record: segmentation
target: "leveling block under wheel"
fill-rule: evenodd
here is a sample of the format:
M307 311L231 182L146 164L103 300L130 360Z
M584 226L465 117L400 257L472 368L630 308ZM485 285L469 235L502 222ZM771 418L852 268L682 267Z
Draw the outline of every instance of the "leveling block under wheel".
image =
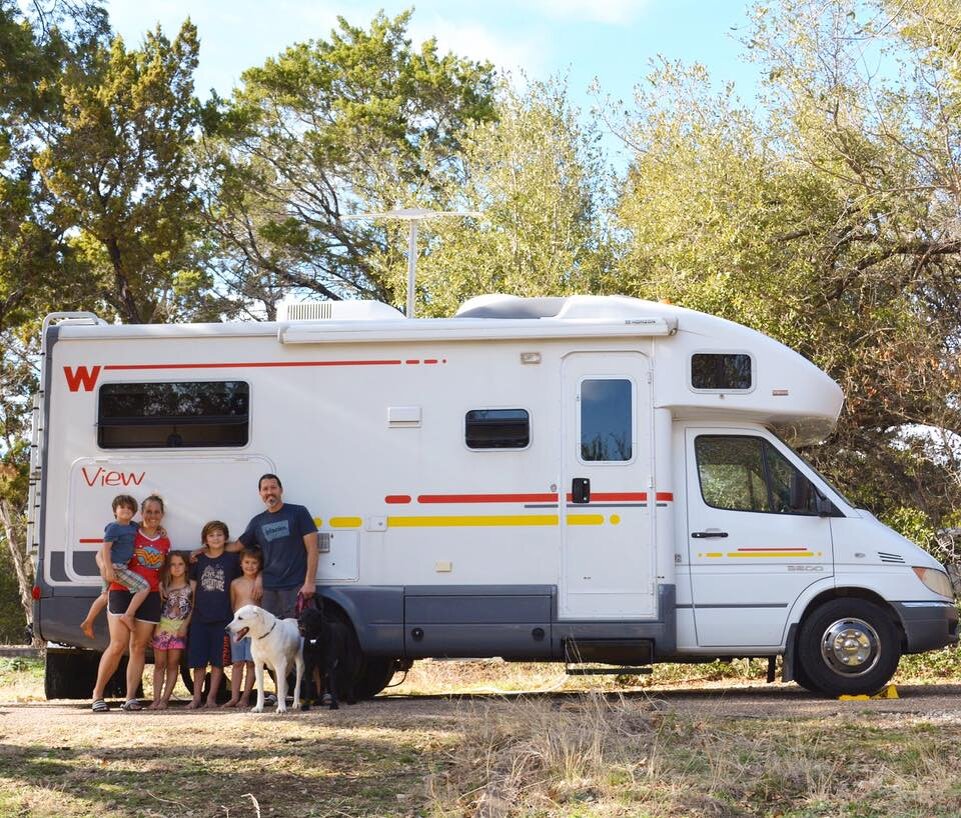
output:
M877 699L896 699L900 698L895 685L889 684L875 694L869 695L865 694L857 695L842 695L838 697L838 701L855 701Z

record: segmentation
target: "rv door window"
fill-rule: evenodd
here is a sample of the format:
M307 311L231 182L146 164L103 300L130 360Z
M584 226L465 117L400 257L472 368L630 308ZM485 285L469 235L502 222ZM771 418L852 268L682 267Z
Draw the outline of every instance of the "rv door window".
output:
M633 455L633 432L632 381L625 379L599 379L586 379L581 382L580 399L580 436L581 458L584 462L620 462L632 460Z
M751 436L717 436L701 435L695 439L695 449L702 496L706 504L718 509L789 514L816 514L816 494L810 481L765 439Z
M530 443L530 424L529 413L523 409L485 409L468 411L465 420L465 433L466 445L472 449L525 449Z
M245 382L152 382L148 383L105 383L100 388L98 398L98 445L103 448L237 447L247 445L249 430L249 385Z

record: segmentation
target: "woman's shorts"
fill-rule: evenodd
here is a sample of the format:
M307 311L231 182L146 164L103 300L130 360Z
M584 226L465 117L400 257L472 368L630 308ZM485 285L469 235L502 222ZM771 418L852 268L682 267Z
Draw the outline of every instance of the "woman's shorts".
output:
M209 623L205 622L192 621L189 627L187 653L189 668L202 668L209 664L221 668L231 660L230 649L226 630L227 621Z
M162 617L153 637L152 646L155 650L185 649L187 644L186 637L178 636L178 632L183 624L183 620L178 621L164 618Z
M151 591L134 614L135 620L155 624L160 621L162 608L159 591ZM125 613L133 596L128 590L110 590L108 596L108 614L119 616Z
M231 658L231 662L253 662L251 650L251 639L248 635L238 642L230 638Z

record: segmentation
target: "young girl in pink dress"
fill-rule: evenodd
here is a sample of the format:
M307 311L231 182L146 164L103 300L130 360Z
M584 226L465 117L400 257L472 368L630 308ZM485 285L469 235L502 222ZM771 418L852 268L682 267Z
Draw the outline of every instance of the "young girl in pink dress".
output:
M180 552L171 552L167 567L167 578L163 588L164 601L160 620L155 631L152 644L154 653L154 699L149 709L163 709L167 707L178 676L181 657L186 645L186 636L193 605L192 589L187 577L187 556Z

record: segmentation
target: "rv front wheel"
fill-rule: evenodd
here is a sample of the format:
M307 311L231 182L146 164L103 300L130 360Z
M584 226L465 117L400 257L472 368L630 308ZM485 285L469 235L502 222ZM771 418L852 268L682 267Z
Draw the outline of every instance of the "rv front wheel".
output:
M859 598L843 598L829 601L811 612L802 624L798 638L797 660L801 668L800 677L816 691L829 696L870 694L876 692L887 683L897 668L901 650L896 627L886 611L874 603Z

